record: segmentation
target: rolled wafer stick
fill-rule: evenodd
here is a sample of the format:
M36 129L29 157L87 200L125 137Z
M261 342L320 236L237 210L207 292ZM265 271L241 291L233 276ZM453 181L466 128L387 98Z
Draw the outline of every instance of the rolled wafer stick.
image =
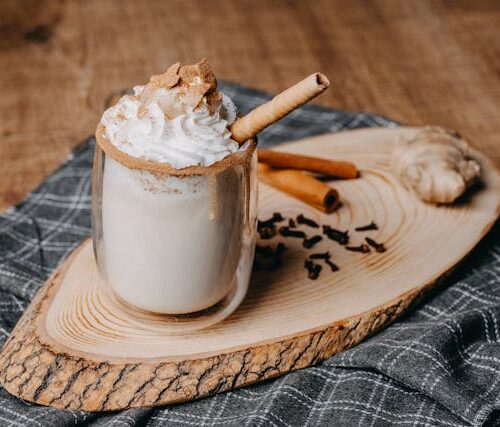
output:
M271 150L267 149L258 149L258 161L275 168L292 169L307 171L345 179L353 179L358 176L358 172L354 164L346 161L332 160Z
M270 101L258 107L242 117L238 119L231 125L230 130L235 141L242 143L253 137L268 126L282 118L298 107L306 103L321 93L329 87L329 81L322 73L315 73L277 95Z
M259 178L265 183L298 199L323 212L329 213L335 210L339 203L339 196L337 191L323 182L315 178L300 171L287 169L275 169L271 168L267 165L259 164Z

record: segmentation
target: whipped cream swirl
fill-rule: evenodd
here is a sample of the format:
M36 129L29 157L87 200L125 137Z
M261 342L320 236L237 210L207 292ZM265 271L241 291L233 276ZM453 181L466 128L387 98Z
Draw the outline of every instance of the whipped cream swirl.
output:
M112 144L122 151L132 156L162 163L167 163L176 169L180 169L191 166L208 166L239 150L239 144L231 139L231 134L227 127L236 119L236 107L229 97L223 95L221 103L211 112L204 100L195 108L185 107L183 113L171 119L167 118L164 112L165 103L170 101L167 91L160 88L148 102L144 103L139 100L139 96L144 89L143 85L134 88L135 96L123 96L117 104L104 112L101 122L105 127L106 136Z

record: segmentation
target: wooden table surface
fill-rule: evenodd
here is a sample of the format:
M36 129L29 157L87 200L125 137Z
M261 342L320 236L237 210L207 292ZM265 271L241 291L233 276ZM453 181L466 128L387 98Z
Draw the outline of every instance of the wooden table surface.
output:
M349 110L362 110L381 114L408 124L437 124L456 128L500 165L500 1L375 0L331 0L293 1L287 0L112 1L1 0L0 12L0 210L18 201L61 163L75 145L94 130L107 97L115 91L146 81L151 74L158 73L174 62L192 63L204 56L208 57L219 77L276 92L314 71L322 71L331 79L332 87L316 102Z

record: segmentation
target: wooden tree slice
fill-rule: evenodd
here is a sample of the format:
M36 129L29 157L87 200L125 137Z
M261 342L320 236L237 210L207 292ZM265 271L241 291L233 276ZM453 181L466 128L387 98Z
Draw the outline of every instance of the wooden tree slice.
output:
M95 411L180 402L243 386L308 366L350 347L394 320L412 305L471 250L494 224L500 210L500 175L485 156L475 152L483 167L484 186L458 205L438 207L424 204L402 187L389 172L389 155L402 134L411 135L415 129L369 129L315 137L281 146L282 150L354 161L362 171L361 179L334 182L344 204L335 214L327 215L264 185L260 187L260 218L267 218L277 211L290 218L302 213L320 223L350 230L352 244L361 243L366 235L386 244L387 252L365 254L349 252L335 242L325 239L312 250L303 249L300 240L286 239L289 248L279 269L254 273L248 295L237 311L226 320L206 330L173 336L165 332L165 319L157 316L135 315L116 303L107 291L98 285L90 241L84 242L47 281L13 331L0 356L0 380L7 391L26 400L56 407ZM341 270L333 273L325 265L318 281L308 280L303 264L308 253L329 250ZM357 234L353 229L374 220L380 229ZM300 226L310 236L317 233L316 229ZM264 243L275 244L283 238L277 237Z

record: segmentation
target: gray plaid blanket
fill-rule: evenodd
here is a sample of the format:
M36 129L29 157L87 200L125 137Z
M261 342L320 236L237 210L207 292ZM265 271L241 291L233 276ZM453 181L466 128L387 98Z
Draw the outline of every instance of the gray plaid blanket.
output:
M136 409L115 413L97 414L63 411L25 403L0 389L0 424L7 426L40 426L87 425L96 426L155 425L243 425L304 426L327 425L345 426L391 425L467 426L494 425L500 418L500 237L498 225L473 253L424 304L388 328L355 347L317 365L258 385L193 402L155 409ZM93 138L89 138L80 145L63 165L21 203L7 210L0 218L0 344L2 344L38 289L55 268L90 232L90 199ZM262 145L270 145L311 135L363 127L396 126L394 122L373 115L345 112L309 105L298 110L260 135ZM270 98L268 94L231 84L222 84L224 89L245 112Z

